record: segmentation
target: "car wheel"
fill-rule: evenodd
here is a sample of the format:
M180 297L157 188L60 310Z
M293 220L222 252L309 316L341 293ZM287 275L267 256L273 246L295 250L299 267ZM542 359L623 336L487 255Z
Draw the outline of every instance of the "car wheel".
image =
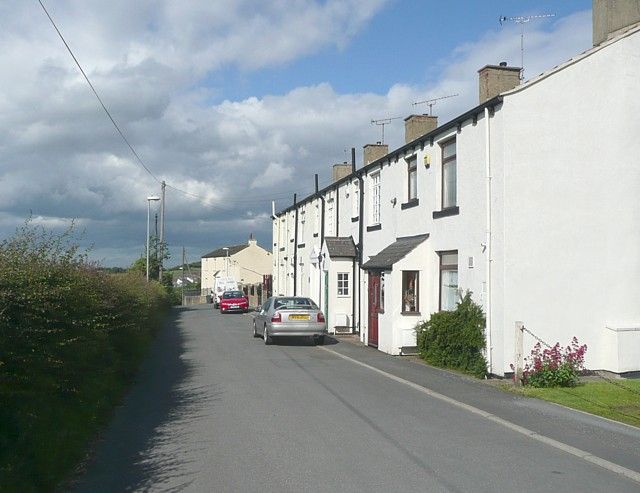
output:
M265 325L263 329L263 338L265 345L269 345L272 344L273 341L271 336L269 336Z
M314 341L316 345L324 345L325 341L325 339L324 335L319 335L321 336L316 336L314 337Z

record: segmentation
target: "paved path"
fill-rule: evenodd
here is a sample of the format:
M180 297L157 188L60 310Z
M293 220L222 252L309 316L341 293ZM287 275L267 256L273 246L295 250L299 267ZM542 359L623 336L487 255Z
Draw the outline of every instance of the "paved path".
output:
M301 340L268 346L251 336L251 315L220 315L208 305L176 310L174 320L162 331L143 368L137 384L118 411L93 460L74 488L75 492L158 491L229 492L422 492L543 491L566 492L640 492L640 483L516 431L520 426L556 441L629 470L640 472L640 430L540 402L502 393L486 385L409 361L391 357L370 349L343 342L319 348ZM422 388L433 389L439 396L426 395Z

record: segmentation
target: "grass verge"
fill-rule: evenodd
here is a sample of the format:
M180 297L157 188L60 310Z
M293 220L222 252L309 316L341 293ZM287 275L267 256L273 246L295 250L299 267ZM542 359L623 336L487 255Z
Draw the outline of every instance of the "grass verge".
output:
M587 381L571 388L539 388L527 387L517 388L510 385L503 385L504 389L524 396L533 397L556 403L561 405L635 426L640 427L640 380L615 380L614 383L603 381Z

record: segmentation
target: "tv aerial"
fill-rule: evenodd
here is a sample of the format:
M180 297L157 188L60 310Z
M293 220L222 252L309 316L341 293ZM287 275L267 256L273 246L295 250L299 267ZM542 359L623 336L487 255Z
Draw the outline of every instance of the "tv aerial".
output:
M413 107L422 104L427 104L429 107L429 116L432 116L432 109L433 107L438 101L458 96L460 94L455 94L449 95L436 98L429 99L412 103Z
M375 120L373 118L371 121L372 126L374 124L380 126L381 126L381 139L380 143L384 145L384 126L391 123L394 120L400 119L404 117L399 116L398 117L394 117Z
M538 20L548 18L555 17L556 14L552 13L544 14L524 16L515 16L511 17L505 16L500 16L498 20L501 26L506 22L513 22L521 26L520 44L521 54L521 61L520 80L523 81L524 79L524 25L534 20Z

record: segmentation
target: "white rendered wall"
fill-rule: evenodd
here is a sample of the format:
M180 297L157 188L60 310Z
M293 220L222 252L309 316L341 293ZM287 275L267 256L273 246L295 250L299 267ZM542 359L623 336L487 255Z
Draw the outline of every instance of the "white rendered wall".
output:
M640 76L640 34L636 33L608 46L519 92L506 96L502 113L504 121L504 239L505 243L504 298L504 370L509 372L513 342L513 322L519 320L546 342L567 345L574 335L588 345L586 364L588 368L616 371L640 370L640 330L612 331L606 327L638 327L640 323L640 203L637 196L640 189L640 94L637 87ZM525 355L536 341L525 337Z

